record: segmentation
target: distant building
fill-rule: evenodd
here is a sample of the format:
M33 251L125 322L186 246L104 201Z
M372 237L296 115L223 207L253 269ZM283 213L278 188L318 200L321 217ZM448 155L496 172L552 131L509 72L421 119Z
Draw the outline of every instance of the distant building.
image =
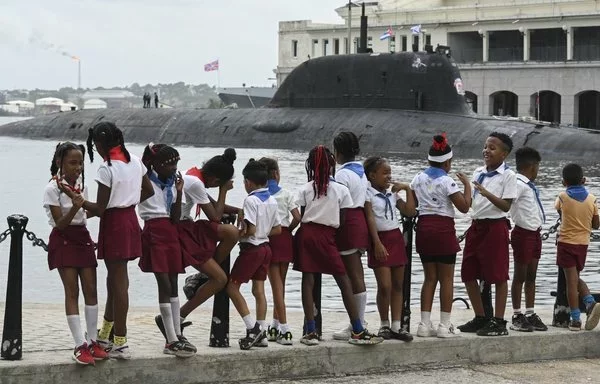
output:
M35 100L35 109L37 114L46 114L58 112L62 111L62 107L65 103L64 100L58 98L52 97L45 97L47 98L42 98Z
M91 91L88 91L83 94L82 99L85 101L93 99L100 99L106 103L106 108L131 108L137 105L141 104L141 97L138 97L129 91L119 90L95 90Z
M367 46L375 52L395 52L421 50L439 45L450 46L452 55L460 67L467 98L475 112L493 115L530 116L540 120L600 129L600 8L595 0L515 0L508 2L493 0L383 0L365 2L369 25ZM360 23L360 7L353 5L351 15L352 25L351 38L348 42L348 5L341 5L336 11L346 24L318 24L308 20L279 22L279 54L277 74L279 84L298 65L308 59L328 55L355 53L357 49ZM392 38L379 40L389 27L393 30Z
M18 108L19 113L27 113L31 112L34 108L35 104L31 102L22 100L11 100L13 101L8 101L6 104L10 105L15 106Z
M108 104L104 101L100 99L89 99L84 102L83 110L84 109L106 109Z

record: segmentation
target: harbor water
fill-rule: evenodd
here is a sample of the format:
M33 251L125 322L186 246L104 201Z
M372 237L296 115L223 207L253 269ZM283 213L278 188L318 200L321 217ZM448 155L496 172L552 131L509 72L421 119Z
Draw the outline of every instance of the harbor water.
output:
M20 213L29 217L28 229L47 241L50 230L42 203L43 191L50 178L49 169L56 142L0 137L0 162L3 172L3 181L0 185L0 233L7 228L5 218L11 214ZM24 251L23 301L35 303L61 303L64 299L62 286L57 271L49 271L45 252L38 247L33 247L25 238ZM278 159L281 171L281 185L293 191L306 182L304 163L307 153L284 150L239 149L235 165L234 188L228 195L227 204L240 206L245 196L241 171L249 159L267 156ZM537 305L550 306L554 303L549 291L555 290L557 274L554 235L544 241L537 282ZM543 162L537 180L548 219L543 229L548 228L556 222L557 214L553 207L556 196L563 188L561 184L561 169L564 164ZM129 264L130 278L130 306L154 306L157 301L157 287L153 276L140 271L135 261ZM178 147L181 157L179 167L183 172L193 166L201 166L204 161L223 152L223 148L206 148ZM394 180L408 182L427 165L425 153L422 160L407 160L399 158L390 158ZM600 243L591 242L589 249L587 263L582 275L592 290L600 288ZM286 287L286 300L289 309L301 309L301 274L295 271L289 271ZM323 279L323 308L339 311L344 309L336 284L330 276ZM418 305L423 274L418 255L413 253L411 296L413 305ZM0 245L0 301L5 297L10 238ZM592 194L600 195L600 163L585 167L586 184ZM96 197L96 184L94 179L99 162L92 163L86 158L86 183L91 201ZM375 300L376 282L372 271L367 268L365 259L365 275L368 292L368 311L376 311ZM459 171L469 174L483 161L460 159L460 153L456 153L452 173ZM105 285L106 269L101 261L98 268L98 283L99 301L104 302L106 291ZM462 254L459 254L455 276L455 297L468 297L460 280L460 265ZM468 226L470 218L457 212L457 233L462 234ZM95 240L98 232L98 218L89 220L88 227ZM140 157L144 148L139 145L127 145L128 150ZM249 286L243 288L246 297L251 298ZM13 119L0 117L0 125ZM232 254L232 264L238 252L237 246ZM216 197L218 190L208 190ZM270 301L270 289L267 284L267 294ZM183 274L180 279L180 288L184 279ZM194 273L189 267L187 273Z

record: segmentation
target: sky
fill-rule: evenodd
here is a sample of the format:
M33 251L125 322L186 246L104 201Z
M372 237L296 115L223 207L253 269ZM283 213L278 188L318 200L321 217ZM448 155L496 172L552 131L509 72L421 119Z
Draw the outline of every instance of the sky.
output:
M77 87L77 62L69 56L81 57L82 87L98 87L126 86L136 82L140 85L177 82L217 84L217 72L204 72L204 65L218 58L220 65L220 86L240 86L244 83L255 86L271 85L277 63L278 21L309 19L318 22L344 23L333 10L344 4L344 0L71 0L2 0L0 4L0 89L56 89L67 86Z

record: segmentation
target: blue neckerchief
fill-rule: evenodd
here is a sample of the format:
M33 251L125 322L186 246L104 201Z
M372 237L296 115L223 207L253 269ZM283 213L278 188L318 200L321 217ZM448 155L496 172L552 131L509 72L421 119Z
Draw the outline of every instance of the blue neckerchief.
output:
M362 164L354 162L350 162L352 163L347 163L342 166L342 169L347 169L355 173L361 178L363 177L364 173L364 168Z
M585 201L588 196L588 192L583 185L578 185L576 186L569 186L566 191L569 197L570 197L580 202L581 202Z
M497 169L489 172L483 172L479 175L477 179L477 183L482 184L485 179L489 177L490 178L494 176L499 174L500 173ZM508 165L504 164L504 170L509 169ZM478 193L478 189L475 189L473 195L474 196Z
M533 182L530 181L526 183L526 184L531 188L534 193L538 205L541 211L543 217L543 221L545 224L546 220L546 217L544 209L541 200L540 201L539 191ZM525 183L522 179L517 178L519 179L518 180L524 183Z
M436 179L443 176L447 175L447 172L440 168L434 167L430 167L423 171L423 172L427 175L432 179Z
M268 192L272 195L276 194L277 193L281 190L281 187L280 187L275 179L269 179L267 182Z
M263 202L267 200L271 195L269 192L270 191L266 188L261 188L251 192L249 195L252 195L257 197Z
M175 175L168 178L166 182L161 181L155 171L147 172L150 180L156 184L163 190L167 187L166 205L167 213L171 214L170 213L174 198L173 193L173 186L175 182Z
M389 220L393 220L394 217L393 208L389 197L393 194L389 192L383 193L380 192L375 195L376 196L384 200L386 205L384 210L385 218L388 219L388 214L387 216L388 208L391 216Z

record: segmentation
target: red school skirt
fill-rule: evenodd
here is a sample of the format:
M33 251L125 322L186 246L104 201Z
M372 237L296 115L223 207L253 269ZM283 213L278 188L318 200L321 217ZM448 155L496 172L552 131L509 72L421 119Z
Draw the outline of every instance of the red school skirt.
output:
M142 256L139 262L140 269L144 272L163 273L176 274L185 272L180 244L179 245L177 226L171 222L170 218L158 218L145 221L142 233Z
M62 230L53 227L50 235L48 245L48 263L50 271L56 268L93 268L97 267L96 254L95 256L94 244L85 225L72 225Z
M345 209L345 221L341 225L336 237L337 248L341 251L345 251L355 249L359 249L366 250L369 246L369 235L368 228L363 207Z
M141 232L134 206L124 208L111 208L106 210L100 219L98 241L98 259L103 259L107 261L121 261L134 260L142 255Z
M282 231L280 235L272 236L269 237L269 242L271 249L272 254L271 263L292 263L294 254L293 238L292 234L288 227L282 227Z
M417 254L425 256L449 256L457 253L461 250L456 235L454 219L450 217L437 215L424 215L418 217L416 233L416 241L415 239Z
M219 223L206 220L199 220L195 221L187 220L183 220L178 223L178 230L179 240L183 257L184 267L191 266L198 266L202 265L208 260L214 256L218 240L218 231Z
M541 257L542 242L541 237L540 230L534 231L524 229L518 226L515 226L511 233L511 244L513 251L513 258L516 263L528 265L534 260L539 260Z
M294 262L294 269L301 272L314 273L321 273L333 275L343 275L347 273L341 256L336 245L335 236L336 232L336 228L320 224L312 223L302 223L296 235L296 252Z
M394 229L394 230L378 232L378 235L380 240L388 252L388 256L386 260L376 260L373 245L371 244L368 250L368 266L373 269L381 267L398 267L406 265L408 261L406 253L404 237L400 229Z

